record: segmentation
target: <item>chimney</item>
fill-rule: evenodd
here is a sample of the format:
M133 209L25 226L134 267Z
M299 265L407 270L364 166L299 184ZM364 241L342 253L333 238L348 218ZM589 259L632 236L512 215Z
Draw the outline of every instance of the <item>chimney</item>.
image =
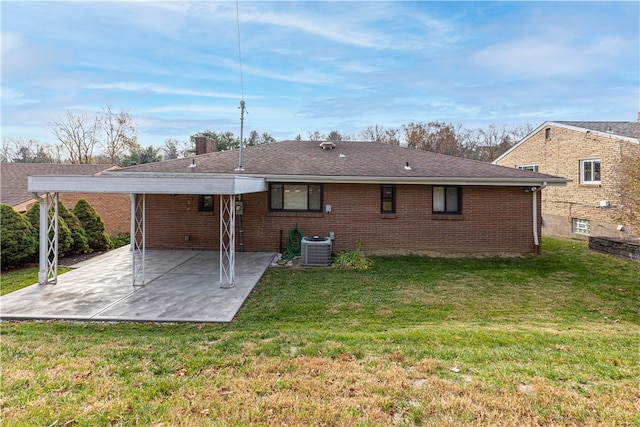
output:
M638 112L638 122L640 122L640 112Z
M216 140L207 136L195 136L195 147L196 155L211 153L217 151L217 145Z

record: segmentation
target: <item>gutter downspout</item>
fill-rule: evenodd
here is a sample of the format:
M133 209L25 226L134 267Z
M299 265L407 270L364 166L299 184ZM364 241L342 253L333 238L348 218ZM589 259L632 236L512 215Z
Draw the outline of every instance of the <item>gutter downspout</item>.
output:
M541 252L540 249L540 244L538 232L537 204L537 193L547 187L547 182L543 182L541 186L537 188L532 186L531 191L533 199L533 209L532 213L533 217L533 227L534 249L534 255L539 256Z

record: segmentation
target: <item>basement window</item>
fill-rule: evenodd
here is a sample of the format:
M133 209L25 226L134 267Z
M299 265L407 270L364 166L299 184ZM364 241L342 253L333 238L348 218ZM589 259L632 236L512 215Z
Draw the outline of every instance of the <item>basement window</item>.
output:
M573 218L572 221L572 229L573 233L586 235L590 235L590 223L589 221L585 219Z
M455 186L433 186L433 208L432 210L434 214L461 214L462 196L462 188Z
M322 184L284 183L271 183L269 187L269 207L271 211L275 211L322 212Z

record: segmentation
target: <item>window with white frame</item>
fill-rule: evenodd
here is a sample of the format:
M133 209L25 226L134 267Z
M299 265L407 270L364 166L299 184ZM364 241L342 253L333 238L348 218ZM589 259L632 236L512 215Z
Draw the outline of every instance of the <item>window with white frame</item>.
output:
M601 163L600 159L591 159L587 160L580 160L580 183L585 184L600 184L601 180Z
M573 233L588 235L590 234L590 225L589 221L585 219L573 218L572 221L572 229Z
M540 171L539 170L539 168L538 164L521 164L523 165L518 165L517 164L516 169L525 170L536 172Z

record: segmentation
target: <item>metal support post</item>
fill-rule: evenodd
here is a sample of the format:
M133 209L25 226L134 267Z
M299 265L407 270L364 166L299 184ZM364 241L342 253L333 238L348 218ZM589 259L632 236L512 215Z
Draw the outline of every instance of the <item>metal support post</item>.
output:
M223 288L230 288L234 286L235 276L235 195L220 195L220 286Z
M130 241L132 256L132 282L133 286L145 286L145 261L146 239L146 201L145 194L130 194L131 202L131 230Z
M38 282L40 285L51 284L57 284L58 268L58 234L59 230L58 221L58 193L46 194L40 197L37 193L33 193L40 205L39 218L40 222L39 231L39 265ZM52 207L54 212L49 213Z

